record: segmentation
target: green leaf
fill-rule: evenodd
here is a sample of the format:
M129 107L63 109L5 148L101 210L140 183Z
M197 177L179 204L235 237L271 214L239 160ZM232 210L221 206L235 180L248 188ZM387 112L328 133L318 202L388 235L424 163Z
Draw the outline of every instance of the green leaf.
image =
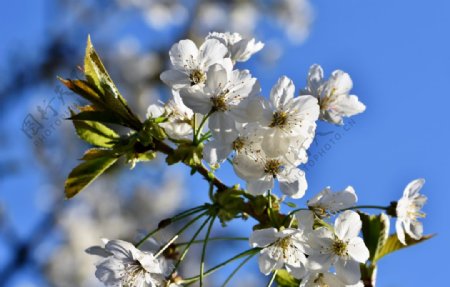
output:
M96 106L101 108L104 106L102 102L102 99L100 95L96 90L92 88L88 82L81 80L73 80L63 79L59 77L57 78L68 88L85 99L92 103Z
M365 244L369 250L370 254L369 260L373 261L376 253L385 243L389 235L389 227L390 223L389 219L387 215L383 213L378 215L369 215L362 212L358 212L362 221L362 232Z
M73 115L68 119L72 120L76 120L93 121L97 122L113 124L123 125L127 124L120 119L119 119L113 114L109 112L103 111L83 111L81 112Z
M119 155L112 150L110 149L97 148L93 148L86 151L81 159L82 160L90 160L97 159L103 157L118 157Z
M105 68L101 60L93 46L89 35L87 43L84 64L84 70L87 81L100 92L102 102L107 111L111 111L120 116L128 125L130 127L137 130L141 128L142 125L138 118L134 115L128 106L126 100L122 97Z
M100 91L104 94L103 85L106 84L109 86L114 86L115 91L118 95L118 91L114 85L100 58L94 48L89 35L88 37L85 54L84 65L84 71L87 81L90 83Z
M107 169L116 162L118 158L100 157L100 158L89 160L83 162L72 170L69 175L65 183L65 194L67 198L71 198L77 194L86 187L92 182Z
M285 202L287 201L283 202L283 203L292 208L296 208L297 206L295 203L291 202Z
M377 271L377 266L372 264L368 265L364 264L360 264L361 277L361 281L364 282L364 286L375 286Z
M298 287L300 283L300 280L296 279L285 270L283 269L279 270L278 269L277 274L275 279L276 283L277 281L278 287Z
M388 254L389 254L395 251L420 243L429 239L435 236L434 234L426 235L422 236L422 238L418 240L414 239L410 237L406 234L406 241L407 245L403 245L398 239L397 234L393 234L388 237L383 247L379 249L374 258L374 261L377 261Z
M106 126L100 123L92 121L86 121L74 120L73 123L77 133L82 139L91 144L96 146L103 147L112 148L116 140L119 139L119 135L112 130Z

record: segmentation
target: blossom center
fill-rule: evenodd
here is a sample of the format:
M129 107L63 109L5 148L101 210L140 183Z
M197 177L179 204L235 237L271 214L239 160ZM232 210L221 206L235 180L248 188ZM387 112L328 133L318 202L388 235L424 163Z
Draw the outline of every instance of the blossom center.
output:
M233 141L232 146L233 150L238 151L242 150L243 146L244 148L245 143L242 139L238 137L239 138L237 138Z
M138 281L144 279L146 271L139 261L136 260L131 263L127 264L125 267L125 273L126 273L122 278L122 282L124 286L135 286L140 283Z
M313 206L308 208L313 211L315 214L316 215L321 218L327 217L329 215L326 208L321 206Z
M228 109L226 99L226 95L228 94L229 90L227 89L223 91L217 96L211 98L212 106L213 106L213 110L218 111L225 111Z
M347 255L347 243L339 239L335 239L331 247L333 253L339 256L342 256Z
M328 284L324 282L324 277L322 273L320 273L316 279L314 281L315 284L317 284L317 286L324 287L329 287L329 285Z
M291 244L291 241L290 236L285 237L280 239L276 242L276 246L281 249L282 249L283 257L286 258L288 257L288 250Z
M272 121L271 122L269 125L269 127L273 128L274 127L282 127L286 125L287 123L288 115L286 112L282 111L277 111L273 113Z
M266 162L264 168L264 172L267 174L272 174L275 178L277 174L281 171L282 167L282 166L281 162L277 159L271 159Z
M202 83L206 80L206 76L205 73L198 69L192 70L189 76L191 86L198 85L196 84Z

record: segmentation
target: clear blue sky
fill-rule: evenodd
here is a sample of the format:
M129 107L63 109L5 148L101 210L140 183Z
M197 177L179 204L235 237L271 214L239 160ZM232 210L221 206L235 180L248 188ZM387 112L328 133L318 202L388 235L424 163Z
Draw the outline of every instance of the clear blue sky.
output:
M427 179L423 191L430 199L425 207L427 215L424 221L425 233L438 233L436 237L428 242L394 254L382 259L379 266L378 286L386 287L405 286L442 286L448 267L450 229L444 225L450 218L448 204L450 197L446 182L449 171L449 121L447 117L450 100L449 90L450 68L450 1L442 0L438 1L346 0L339 1L319 0L314 2L316 16L311 35L303 45L297 46L283 42L286 51L275 69L261 67L253 72L261 81L266 94L278 77L285 74L293 79L299 89L304 83L308 67L314 63L322 64L327 75L334 69L342 69L352 76L354 83L353 91L367 106L366 112L354 118L355 123L349 131L327 125L320 125L318 131L339 133L343 136L324 155L317 158L313 167L308 167L307 174L310 187L306 198L328 185L339 190L350 184L355 187L361 204L386 204L399 198L406 184L413 179L421 177ZM31 54L35 54L45 37L42 20L45 15L44 7L38 0L0 2L0 68L6 60L7 52L20 43L28 46ZM0 199L13 214L15 222L23 227L23 234L32 224L31 215L24 211L28 205L23 190L35 192L37 179L30 167L27 173L0 182ZM29 100L23 99L2 116L1 130L18 141L13 151L6 151L22 158L28 153L26 138L20 131L20 125L30 105ZM331 136L321 136L311 150L313 155L318 155ZM3 193L13 186L19 194Z

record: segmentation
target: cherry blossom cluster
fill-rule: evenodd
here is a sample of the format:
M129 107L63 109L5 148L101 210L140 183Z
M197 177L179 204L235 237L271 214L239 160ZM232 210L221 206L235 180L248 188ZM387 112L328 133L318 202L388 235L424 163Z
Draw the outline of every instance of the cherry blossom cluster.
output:
M236 174L247 182L247 192L256 195L263 194L274 187L275 178L279 183L280 189L284 194L293 198L302 198L307 188L305 173L297 167L308 160L306 151L315 137L316 122L319 118L336 124L342 124L344 116L351 116L364 111L365 107L355 95L348 95L353 84L348 74L341 71L334 71L328 80L324 80L322 67L315 65L309 71L307 87L299 92L299 96L295 96L294 81L283 75L273 87L268 100L263 96L259 83L248 70L240 70L235 67L236 63L246 61L255 53L262 49L264 44L253 39L246 39L235 33L211 33L198 48L191 40L183 40L173 45L169 53L172 68L161 73L161 80L171 88L173 96L165 106L151 105L148 110L148 117L155 117L166 114L169 120L162 124L168 135L175 139L192 138L194 114L207 119L210 136L203 149L203 159L212 165L220 164L232 155L233 166ZM197 117L196 122L202 121Z
M192 40L182 40L172 46L169 53L171 68L161 73L161 79L171 90L171 98L164 104L155 104L148 107L147 119L162 118L156 123L163 129L169 143L188 144L195 148L200 147L203 159L213 171L227 160L231 163L236 174L247 182L245 192L251 197L266 195L269 200L276 181L283 195L295 199L303 197L307 189L305 173L298 167L308 161L307 151L314 139L317 120L339 125L343 124L344 118L363 112L365 107L351 91L353 82L347 73L336 69L328 79L319 65L312 65L307 76L307 86L296 92L294 82L286 76L280 77L267 96L262 92L257 79L252 76L249 70L241 70L236 67L239 62L245 62L264 47L263 43L244 38L236 33L210 33L198 47ZM250 252L259 253L259 269L264 275L276 274L277 270L283 269L300 282L300 286L362 286L360 266L368 261L371 253L360 236L363 223L356 204L357 197L353 187L349 186L340 192L332 192L329 186L307 201L307 206L293 211L284 217L285 222L256 228L248 238L251 248ZM141 245L152 233L135 245L119 240L104 240L105 247L94 246L86 251L103 258L97 265L96 275L106 286L178 286L195 282L196 278L186 279L177 276L177 267L185 255L173 266L173 260L164 255L165 250L171 246L183 231L179 231L167 244L159 244L148 249ZM389 232L389 215L396 217L396 233L400 242L406 246L408 237L419 240L423 233L422 225L417 219L423 216L421 209L426 200L419 192L424 183L421 178L413 181L406 187L402 198L389 207L380 207L387 212L381 214ZM194 208L190 215L200 211L210 215L196 234L217 214L207 210L210 205ZM203 268L199 276L203 279Z

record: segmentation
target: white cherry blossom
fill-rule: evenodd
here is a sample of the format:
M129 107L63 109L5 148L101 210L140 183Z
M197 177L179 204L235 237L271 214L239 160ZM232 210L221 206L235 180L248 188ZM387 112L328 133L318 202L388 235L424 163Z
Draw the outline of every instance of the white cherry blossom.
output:
M403 244L406 245L405 233L411 237L415 239L421 239L423 232L423 224L416 219L418 218L426 216L421 210L424 204L426 203L427 197L419 193L425 181L424 179L416 179L408 184L404 190L403 197L398 201L396 209L397 218L396 223L396 230L399 241Z
M329 272L309 272L303 279L302 277L301 283L299 287L346 287L349 286L341 282L337 276L333 273Z
M253 145L255 141L259 141L256 132L257 126L251 123L244 125L236 122L237 134L235 138L231 138L227 141L215 140L206 143L203 150L203 159L212 165L223 162L228 156L233 150L237 153L241 151L248 146Z
M346 284L356 284L361 278L359 263L365 263L369 257L369 251L365 245L363 239L358 236L362 226L362 223L358 214L350 209L340 214L335 221L334 232L326 227L321 227L314 230L310 242L313 252L308 258L308 268L317 271L328 271L331 265L335 267L336 274L341 281Z
M318 118L319 114L319 107L317 103L317 99L311 96L306 96L294 97L295 87L292 81L284 75L278 81L276 85L272 88L269 101L263 103L263 113L260 122L264 128L264 138L262 147L267 154L271 156L279 156L284 154L288 151L290 147L294 147L298 150L307 149L311 143L314 136L316 126L315 122Z
M259 85L255 78L252 78L248 70L232 70L232 65L229 61L223 64L215 64L209 67L207 74L207 78L203 87L196 87L181 89L180 92L183 102L195 112L205 115L210 113L208 125L214 139L223 142L228 143L234 140L237 136L236 122L244 123L249 121L247 114L247 98L258 94L260 90Z
M306 273L305 265L307 260L306 255L309 251L309 247L306 240L306 236L300 229L286 228L279 231L274 228L266 228L268 229L254 230L249 240L252 247L259 247L264 248L260 251L259 264L259 269L263 274L267 275L275 270L284 268L296 278L302 278Z
M185 106L178 92L179 91L172 90L172 97L164 106L153 104L148 107L147 114L147 118L154 118L159 117L164 115L167 117L167 121L160 124L161 127L163 127L168 136L171 138L180 140L181 139L188 139L192 138L193 129L192 127L194 114L192 110Z
M351 78L348 74L340 70L336 70L332 72L331 77L327 80L324 79L323 70L320 66L315 64L311 66L308 74L307 87L301 91L301 95L311 95L315 97L319 100L320 110L320 119L335 124L343 125L343 117L349 117L363 112L366 108L364 104L359 101L357 96L353 95L349 95L353 85Z
M169 268L167 262L162 258L156 258L152 252L145 252L138 249L132 244L128 242L120 240L104 240L105 244L104 248L96 246L92 247L87 250L88 253L104 257L96 266L95 276L106 286L123 287L133 286L146 287L158 287L163 286L166 282L165 277L169 272Z
M282 156L274 157L268 156L262 148L261 142L256 141L242 149L233 159L233 166L235 171L238 176L246 180L248 192L255 195L263 194L274 187L274 180L277 179L279 183L281 192L293 198L302 198L307 188L307 184L304 172L297 167L306 156L298 157L298 153L289 152Z
M307 204L310 209L319 217L324 217L337 212L344 209L354 206L357 200L357 197L353 187L349 186L347 188L341 191L337 192L332 192L330 188L331 187L327 187L308 201Z
M260 41L256 42L254 38L244 38L238 33L228 33L230 32L223 33L213 32L208 35L206 39L217 39L222 43L228 48L229 52L228 56L235 62L244 62L248 60L252 55L260 51L265 45Z
M162 81L173 89L177 90L181 88L199 85L201 85L205 82L207 77L206 72L209 66L218 63L223 63L225 56L228 52L228 49L216 39L207 39L199 48L190 40L182 40L172 46L169 53L170 59L174 69L172 69L165 71L160 75Z

